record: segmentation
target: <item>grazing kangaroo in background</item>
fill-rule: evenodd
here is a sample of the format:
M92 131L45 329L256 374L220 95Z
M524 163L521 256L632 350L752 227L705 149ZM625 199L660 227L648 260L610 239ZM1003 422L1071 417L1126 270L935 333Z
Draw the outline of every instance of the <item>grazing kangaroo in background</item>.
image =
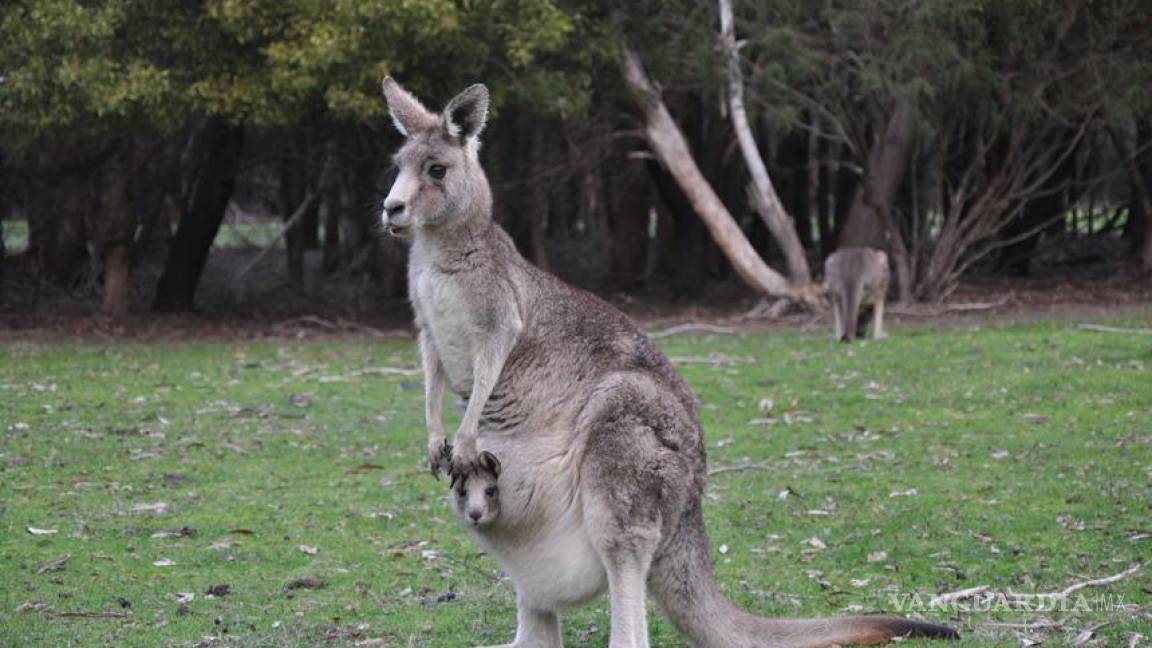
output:
M883 328L884 306L890 278L887 254L877 249L858 247L846 247L838 250L828 257L825 263L825 275L824 286L831 299L834 317L834 334L836 339L846 343L863 336L869 319L872 319L872 339L883 339L887 336Z
M412 239L408 282L425 376L429 463L433 473L448 471L457 490L457 509L480 514L468 529L514 581L519 605L516 640L504 648L561 648L559 610L591 599L607 589L610 601L610 648L648 648L646 592L652 595L679 630L700 648L814 647L850 643L871 644L902 636L956 637L950 628L893 617L868 616L803 620L764 619L742 612L726 600L715 583L709 542L702 522L701 501L706 475L704 445L694 396L668 360L624 314L594 296L571 287L527 262L492 218L490 187L478 160L478 137L487 119L488 93L483 85L470 86L434 115L389 77L382 86L393 119L407 140L394 158L400 172L384 203L383 224L394 234ZM440 410L445 384L468 402L452 446L446 442ZM469 485L484 484L484 492L469 495Z

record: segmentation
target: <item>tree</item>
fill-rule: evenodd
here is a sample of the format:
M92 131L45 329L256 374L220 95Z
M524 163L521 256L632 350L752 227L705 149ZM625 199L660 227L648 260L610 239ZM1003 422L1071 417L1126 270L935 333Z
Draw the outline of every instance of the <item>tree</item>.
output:
M644 116L644 134L653 152L687 196L697 214L706 224L713 238L725 253L739 276L750 286L766 295L791 298L796 295L795 289L782 275L768 267L748 242L729 212L699 171L679 129L673 121L656 88L649 78L637 54L629 48L625 48L622 57L622 69L626 81L635 93Z

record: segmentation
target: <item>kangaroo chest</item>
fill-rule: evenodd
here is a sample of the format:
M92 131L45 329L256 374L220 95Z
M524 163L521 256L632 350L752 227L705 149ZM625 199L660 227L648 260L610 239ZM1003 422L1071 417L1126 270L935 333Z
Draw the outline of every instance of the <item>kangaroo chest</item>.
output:
M466 396L471 390L475 357L484 334L475 318L475 310L470 304L476 297L456 276L443 273L433 267L413 268L410 279L410 295L420 328L428 334L444 369L447 381L452 390L458 394Z

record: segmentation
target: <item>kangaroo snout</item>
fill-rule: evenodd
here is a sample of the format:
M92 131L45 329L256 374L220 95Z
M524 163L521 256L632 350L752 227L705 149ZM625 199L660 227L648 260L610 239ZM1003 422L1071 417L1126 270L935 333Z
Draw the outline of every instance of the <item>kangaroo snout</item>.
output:
M405 207L405 203L401 200L389 198L384 202L384 223L388 230L393 234L400 234L412 225L412 220Z

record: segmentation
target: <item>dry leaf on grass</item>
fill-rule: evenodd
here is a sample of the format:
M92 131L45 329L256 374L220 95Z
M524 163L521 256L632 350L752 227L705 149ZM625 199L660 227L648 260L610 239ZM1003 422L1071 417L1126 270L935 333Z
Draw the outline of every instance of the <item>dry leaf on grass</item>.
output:
M42 563L38 565L35 573L38 575L46 573L63 571L66 563L67 563L71 556L70 555L66 555L56 560L46 563Z

